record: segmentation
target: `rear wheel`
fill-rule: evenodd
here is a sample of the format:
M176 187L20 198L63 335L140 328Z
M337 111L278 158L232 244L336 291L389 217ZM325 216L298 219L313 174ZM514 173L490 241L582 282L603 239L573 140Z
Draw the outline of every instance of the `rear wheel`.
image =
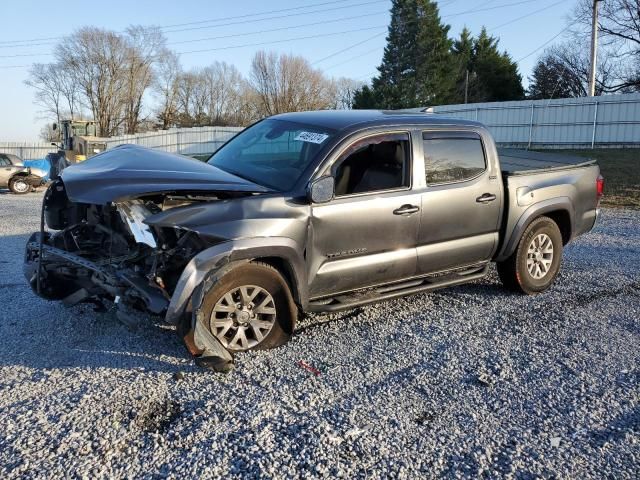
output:
M558 274L560 268L563 246L561 233L557 225L552 219L543 216L534 220L525 230L514 253L506 260L497 264L498 274L504 286L511 290L529 294L542 292L551 286Z
M26 194L32 190L32 186L28 183L24 177L20 176L14 176L9 182L8 186L10 191L16 194Z
M238 266L227 273L206 293L201 307L207 321L207 325L211 333L230 351L241 351L274 348L287 342L292 332L297 314L297 308L294 302L287 282L277 270L269 265L257 262L252 262Z

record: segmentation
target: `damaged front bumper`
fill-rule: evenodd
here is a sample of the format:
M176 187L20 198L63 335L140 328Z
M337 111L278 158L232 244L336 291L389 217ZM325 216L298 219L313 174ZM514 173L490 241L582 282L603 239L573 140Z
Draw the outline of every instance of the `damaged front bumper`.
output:
M116 302L123 296L132 296L142 301L148 311L154 314L160 314L166 311L169 301L159 290L145 283L142 279L127 272L110 272L97 263L93 262L73 253L46 244L47 234L41 245L39 240L40 234L34 232L27 243L23 271L25 276L36 293L46 298L62 300L67 305L77 304L91 296L91 289L87 281L111 295ZM70 289L56 289L56 269L62 267L64 263L72 264L85 270L87 274L78 285L78 289L68 295L58 298Z
M137 278L126 273L112 273L97 263L88 260L80 256L46 244L48 233L44 237L44 241L40 243L40 233L33 233L27 242L23 267L23 271L33 290L41 296L51 300L61 300L65 305L70 306L87 301L94 296L96 288L111 295L118 310L118 318L129 316L129 310L120 299L124 296L137 298L143 302L148 312L158 315L166 312L170 302L161 292L144 282L142 278ZM198 365L219 372L227 372L233 368L233 356L207 328L205 320L200 316L194 314L187 328L179 325L178 330L191 354L195 356ZM71 285L55 275L67 263L81 268L87 274L79 278L77 285ZM177 324L184 313L184 305L179 314L174 308L174 314L171 318L173 324ZM60 288L60 281L64 282L64 288Z

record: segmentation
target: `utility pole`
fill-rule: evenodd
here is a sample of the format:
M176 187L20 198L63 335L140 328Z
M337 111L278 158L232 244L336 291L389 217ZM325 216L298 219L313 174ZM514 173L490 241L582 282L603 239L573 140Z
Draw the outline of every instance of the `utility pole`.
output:
M468 91L469 75L469 71L467 68L466 72L465 85L465 92L464 103L467 104L468 102Z
M596 68L597 50L598 24L598 3L602 0L593 0L592 15L592 24L591 47L591 57L589 81L589 96L593 97L595 94Z

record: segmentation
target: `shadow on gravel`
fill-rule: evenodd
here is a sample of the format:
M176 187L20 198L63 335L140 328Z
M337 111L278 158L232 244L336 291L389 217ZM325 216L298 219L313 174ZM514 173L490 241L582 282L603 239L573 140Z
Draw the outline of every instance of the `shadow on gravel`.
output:
M590 432L591 440L596 446L601 447L610 442L622 440L628 435L638 435L640 432L640 407L636 407L631 410L622 413L610 421L608 426L598 430L594 430Z
M0 236L0 339L0 367L24 366L37 369L82 368L106 368L128 370L139 370L174 373L185 367L183 360L191 357L174 330L156 324L152 318L142 317L140 324L130 328L121 323L112 311L104 313L94 311L92 305L86 304L66 309L60 302L49 302L36 296L32 291L22 273L23 249L29 234Z
M437 305L439 298L444 297L455 296L463 294L470 295L478 295L500 297L505 297L516 296L518 295L505 289L498 283L485 283L481 280L482 283L474 283L447 288L430 292L417 294L416 297L425 296L430 296L434 304ZM393 305L393 302L402 302L411 297L406 297L402 298L389 300L376 304L353 308L353 309L331 314L312 314L306 317L312 322L295 329L294 335L299 335L323 326L356 320L363 313L369 308L375 308L375 305Z

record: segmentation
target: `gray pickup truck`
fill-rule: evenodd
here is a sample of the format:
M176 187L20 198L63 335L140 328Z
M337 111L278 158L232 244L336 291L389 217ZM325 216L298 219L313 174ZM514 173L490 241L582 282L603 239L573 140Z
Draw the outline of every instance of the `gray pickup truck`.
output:
M486 275L493 260L506 288L534 295L550 287L559 272L564 244L594 227L604 184L594 161L548 154L511 150L498 151L490 134L481 124L425 114L373 111L320 111L278 115L255 123L224 144L206 163L136 146L120 146L69 168L49 188L44 198L43 220L53 232L34 233L26 246L25 273L34 290L44 297L68 303L114 301L123 317L139 311L163 316L167 323L177 325L192 353L238 351L279 346L288 339L301 312L331 312L477 280Z

